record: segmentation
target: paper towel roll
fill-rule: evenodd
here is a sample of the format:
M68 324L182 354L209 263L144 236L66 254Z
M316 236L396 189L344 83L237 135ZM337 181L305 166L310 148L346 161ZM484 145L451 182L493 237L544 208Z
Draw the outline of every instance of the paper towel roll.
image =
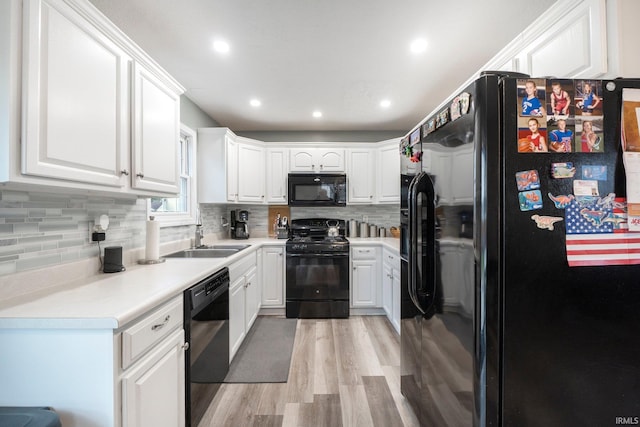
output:
M159 222L155 221L151 215L150 219L146 223L146 237L145 260L159 260Z

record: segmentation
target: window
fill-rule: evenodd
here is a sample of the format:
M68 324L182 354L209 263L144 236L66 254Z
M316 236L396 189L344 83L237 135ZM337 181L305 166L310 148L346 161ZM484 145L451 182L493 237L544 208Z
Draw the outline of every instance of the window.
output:
M180 166L180 175L179 179L180 193L178 197L172 198L163 198L153 197L148 200L147 210L149 216L154 216L160 223L162 227L169 226L188 225L195 224L196 220L197 203L196 198L196 161L195 157L196 149L196 133L185 125L181 125L180 138L180 156L179 160Z

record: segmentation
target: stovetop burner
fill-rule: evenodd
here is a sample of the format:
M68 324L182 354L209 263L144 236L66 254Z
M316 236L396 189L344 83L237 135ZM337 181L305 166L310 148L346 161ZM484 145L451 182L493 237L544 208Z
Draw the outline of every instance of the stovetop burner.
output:
M290 236L286 243L287 253L327 253L348 252L349 248L349 242L345 236L346 224L344 220L340 220L320 218L315 218L311 219L304 219L292 220L290 227ZM328 236L329 224L333 226L337 225L339 236Z

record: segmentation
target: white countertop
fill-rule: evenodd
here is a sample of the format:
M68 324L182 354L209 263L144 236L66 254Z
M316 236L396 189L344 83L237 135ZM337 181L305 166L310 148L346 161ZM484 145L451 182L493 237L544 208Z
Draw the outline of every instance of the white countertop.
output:
M252 246L227 258L167 258L166 262L158 264L128 266L125 272L99 275L81 286L64 289L39 298L0 309L0 328L99 329L117 329L151 309L176 296L192 285L220 269L242 258L247 254L261 247L271 245L284 245L285 240L262 238L241 241ZM240 241L224 241L219 244L238 244Z
M63 289L41 297L0 309L0 328L11 329L118 329L150 310L178 295L192 285L220 269L231 264L263 246L282 246L287 241L271 238L241 240L252 246L227 258L168 258L164 263L149 265L138 265L128 266L125 272L98 275L79 286ZM396 252L399 252L399 238L349 238L350 244L356 246L380 244ZM219 241L218 244L237 244L241 241Z

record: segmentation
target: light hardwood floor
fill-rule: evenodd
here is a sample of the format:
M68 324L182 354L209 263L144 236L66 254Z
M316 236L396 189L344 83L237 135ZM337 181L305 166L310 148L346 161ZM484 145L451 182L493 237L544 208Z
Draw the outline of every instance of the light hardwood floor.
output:
M374 426L378 427L403 426L418 426L418 422L408 403L400 392L400 344L398 336L385 316L353 316L348 319L298 319L288 383L238 384L223 384L204 416L198 427L273 426L325 426L329 427Z

